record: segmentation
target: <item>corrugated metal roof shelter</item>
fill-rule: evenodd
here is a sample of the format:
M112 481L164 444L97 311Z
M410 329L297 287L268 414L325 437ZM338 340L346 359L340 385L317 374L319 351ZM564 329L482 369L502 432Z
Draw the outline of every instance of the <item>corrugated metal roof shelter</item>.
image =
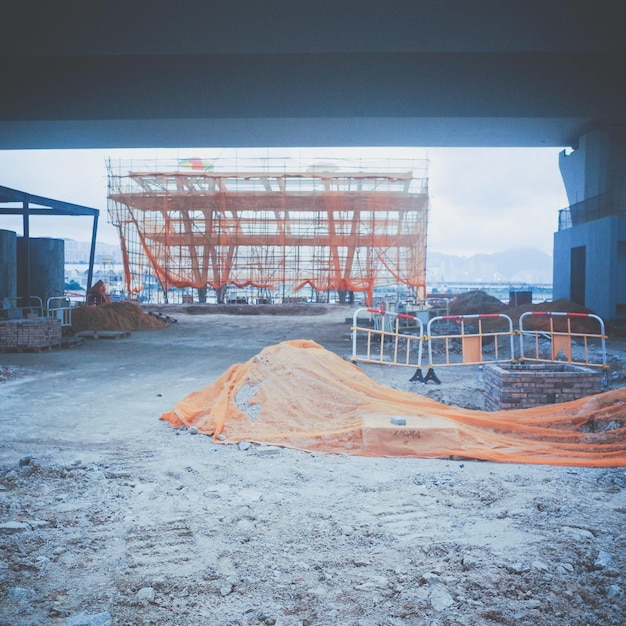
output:
M99 210L67 202L44 197L22 191L0 186L0 215L22 215L23 233L26 249L25 259L29 260L30 220L31 216L84 216L93 218L87 289L91 287L93 272ZM25 277L26 283L26 293L30 293L30 270L28 270Z

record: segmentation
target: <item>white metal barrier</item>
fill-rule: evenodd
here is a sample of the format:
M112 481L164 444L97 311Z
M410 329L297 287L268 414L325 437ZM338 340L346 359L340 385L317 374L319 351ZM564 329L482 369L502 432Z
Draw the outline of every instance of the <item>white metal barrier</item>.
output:
M61 321L61 326L63 327L72 325L72 301L68 298L64 296L55 296L47 299L46 304L46 316L56 318Z
M519 348L521 361L546 362L564 362L591 367L600 367L607 370L606 343L606 338L604 321L598 316L594 314L567 312L550 312L532 311L521 314L519 321ZM584 332L572 328L572 321L581 322L587 320L598 326L598 333ZM531 320L538 321L541 327L532 329L526 326ZM594 346L597 350L590 350ZM547 328L545 323L547 319Z
M0 310L2 313L1 318L18 319L32 317L42 317L44 309L42 299L38 296L31 296L27 297L13 298L3 297L0 303Z
M520 316L518 329L514 330L512 319L503 313L435 316L428 323L424 333L424 325L420 319L411 315L386 311L383 305L380 309L362 308L354 312L352 330L352 361L410 367L415 367L416 371L410 381L427 382L431 380L437 384L441 382L435 373L435 368L441 367L529 361L566 363L607 369L605 325L602 319L594 314L563 312L527 312ZM599 326L597 333L572 329L572 321L586 319ZM542 315L549 321L538 328L529 328L528 319L538 320ZM370 313L370 326L359 326L358 319L363 312ZM425 343L428 351L428 370L424 377L422 370ZM409 328L401 328L402 321L409 324ZM519 335L519 344L515 341L515 335ZM515 351L519 345L519 356Z
M418 318L409 314L390 312L381 307L380 309L368 308L361 308L355 311L353 316L352 335L352 361L409 367L421 367L424 330L422 321ZM371 326L359 326L359 315L365 312L369 313ZM406 324L401 327L401 321Z
M434 317L428 322L426 338L428 344L429 368L456 365L468 365L511 361L515 359L513 322L508 315L497 314L478 314ZM439 334L436 333L439 325ZM489 325L485 327L487 320Z

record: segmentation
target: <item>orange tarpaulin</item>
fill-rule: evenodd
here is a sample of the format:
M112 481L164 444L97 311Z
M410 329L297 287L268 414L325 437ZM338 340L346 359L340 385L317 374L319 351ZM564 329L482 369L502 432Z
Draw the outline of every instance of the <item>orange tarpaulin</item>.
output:
M626 388L570 402L521 410L487 412L464 409L441 404L422 396L385 387L366 376L358 367L311 341L295 340L268 347L246 363L234 365L212 384L183 398L174 409L160 417L175 427L192 427L225 443L248 441L319 452L374 456L399 456L429 458L456 457L506 462L588 466L626 466Z

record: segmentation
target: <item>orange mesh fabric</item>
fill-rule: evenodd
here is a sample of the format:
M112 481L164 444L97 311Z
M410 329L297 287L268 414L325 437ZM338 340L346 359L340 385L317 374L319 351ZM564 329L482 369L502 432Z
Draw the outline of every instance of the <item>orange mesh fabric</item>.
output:
M417 297L426 298L426 235L429 202L426 160L413 174L413 169L391 172L363 171L363 162L352 171L269 171L266 163L260 160L252 170L220 171L136 170L123 175L109 171L109 215L119 231L128 293L143 291L146 270L154 274L165 292L171 287L213 288L218 291L230 286L279 291L281 286L292 294L304 289L364 292L371 304L375 284L401 283L413 288Z
M171 411L160 416L174 427L194 426L202 433L213 435L214 440L229 443L244 441L272 444L311 451L374 456L399 456L433 458L450 456L505 462L590 466L626 466L626 388L566 403L513 411L485 412L451 407L412 393L393 390L370 379L359 368L311 341L297 340L270 346L246 363L234 365L212 384L187 396Z

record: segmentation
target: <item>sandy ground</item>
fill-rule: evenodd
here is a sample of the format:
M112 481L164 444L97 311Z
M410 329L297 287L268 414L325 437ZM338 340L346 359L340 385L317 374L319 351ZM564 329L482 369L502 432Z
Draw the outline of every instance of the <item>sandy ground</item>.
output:
M174 315L179 322L161 330L137 331L122 340L87 340L72 349L0 355L0 625L227 625L270 624L286 626L473 625L622 625L626 623L626 471L462 461L328 456L272 447L219 445L204 436L170 428L157 418L188 393L212 382L231 364L246 361L266 346L288 339L311 339L345 357L350 353L348 310L339 308L316 316ZM412 371L367 365L365 373L389 385L430 395L441 401L481 408L482 383L476 370L447 371L440 386L408 383ZM608 344L615 384L623 384L624 341Z

